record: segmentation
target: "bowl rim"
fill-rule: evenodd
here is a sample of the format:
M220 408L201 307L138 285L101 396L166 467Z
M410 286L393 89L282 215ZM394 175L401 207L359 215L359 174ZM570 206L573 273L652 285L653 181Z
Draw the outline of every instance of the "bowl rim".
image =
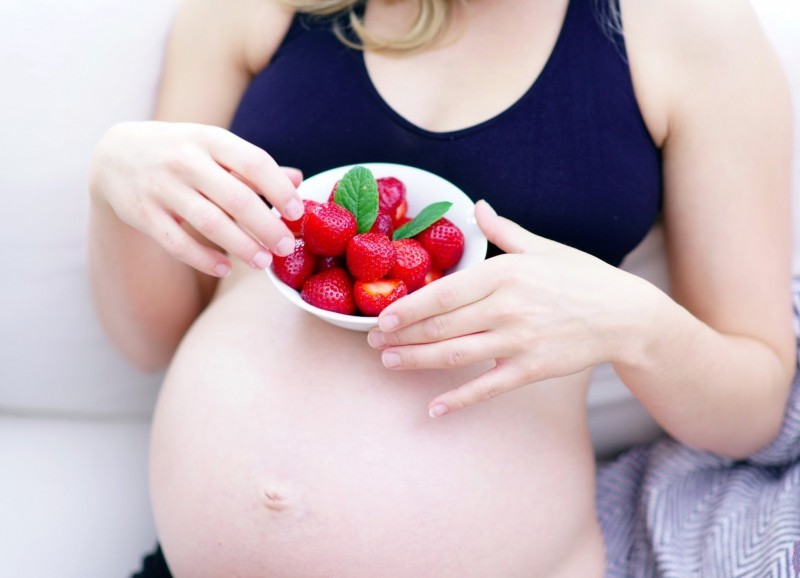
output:
M373 174L398 170L402 172L411 172L439 182L448 187L467 201L474 211L475 203L466 193L454 184L443 177L432 172L418 167L398 163L380 162L365 162L335 167L315 174L302 181L297 190L304 199L314 197L303 194L304 186L310 181L315 187L317 182L329 180L333 183L335 178L343 176L347 171L354 167L359 166L369 169ZM300 295L300 291L291 287L278 278L273 271L271 265L265 269L268 276L280 292L292 302L304 310L339 326L350 326L354 328L368 329L377 325L378 316L349 315L330 311L316 307L304 301ZM478 235L470 236L470 255L477 250L479 257L475 256L473 261L460 268L461 262L452 269L460 270L470 265L485 260L488 247L488 241L480 229L475 225L471 232L477 231ZM474 213L469 219L469 224L475 224ZM403 180L400 175L385 175L394 176Z

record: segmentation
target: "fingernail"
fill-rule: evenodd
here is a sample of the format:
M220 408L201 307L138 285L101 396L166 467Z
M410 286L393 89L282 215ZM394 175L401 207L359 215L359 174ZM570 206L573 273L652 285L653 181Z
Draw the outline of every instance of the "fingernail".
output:
M399 324L398 318L394 315L388 315L379 319L379 326L381 330L386 331L390 331L396 328Z
M297 220L303 216L304 210L304 206L302 202L298 200L293 198L287 204L285 209L286 215L289 220Z
M380 348L384 346L386 342L384 333L380 331L373 331L368 334L368 344L374 348Z
M280 240L276 246L275 253L281 256L287 256L293 252L295 247L295 239L293 238L285 237Z
M429 416L432 418L440 417L448 412L448 408L442 404L438 404L434 406L429 410Z
M269 252L263 251L259 251L253 258L251 262L251 266L256 269L263 270L267 268L271 264L272 260L272 256Z
M231 267L224 263L218 263L214 269L215 274L220 277L226 277L230 275L231 271Z
M493 216L497 216L497 214L493 207L486 201L482 199L480 202L482 202Z
M400 365L400 357L397 353L389 352L385 352L382 356L382 361L385 367L390 368L396 367Z

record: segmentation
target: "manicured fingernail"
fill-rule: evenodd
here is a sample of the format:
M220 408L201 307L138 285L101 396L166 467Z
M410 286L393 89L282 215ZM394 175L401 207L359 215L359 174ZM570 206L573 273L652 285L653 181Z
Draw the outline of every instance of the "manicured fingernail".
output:
M399 324L398 318L394 315L388 315L379 319L379 326L381 330L386 331L390 331L396 328Z
M295 239L293 238L285 237L280 240L276 246L275 253L281 256L287 256L293 252L295 247Z
M374 348L380 348L384 346L386 342L384 333L380 331L373 331L368 334L368 344Z
M401 361L400 357L397 353L389 352L385 352L382 356L382 361L385 367L389 368L393 368L399 366Z
M496 216L497 214L493 207L486 201L484 200L479 201L482 202L492 215Z
M429 416L432 418L440 417L448 412L448 408L444 405L438 404L434 406L429 410Z
M256 269L263 270L267 268L272 262L272 257L271 253L264 251L259 251L253 258L251 262L251 266Z
M231 267L224 263L218 263L214 269L215 274L220 277L226 277L230 275L231 271Z
M303 216L304 210L304 206L302 202L296 199L291 199L287 204L285 209L286 217L290 220L296 220Z

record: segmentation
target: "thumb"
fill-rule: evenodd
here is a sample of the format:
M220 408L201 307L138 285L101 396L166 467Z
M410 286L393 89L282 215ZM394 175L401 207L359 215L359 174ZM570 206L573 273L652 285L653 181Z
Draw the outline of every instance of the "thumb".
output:
M498 216L492 207L484 200L476 202L475 214L478 225L490 243L495 245L506 253L524 253L531 252L536 242L539 238L512 221L503 217Z

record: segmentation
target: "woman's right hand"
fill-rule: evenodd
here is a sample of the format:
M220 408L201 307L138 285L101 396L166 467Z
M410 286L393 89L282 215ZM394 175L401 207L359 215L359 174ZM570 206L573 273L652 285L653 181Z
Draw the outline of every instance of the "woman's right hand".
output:
M264 269L271 263L273 253L282 256L293 252L294 235L261 198L265 199L290 221L303 215L303 204L295 188L302 178L298 170L281 168L266 152L222 128L197 124L149 121L120 123L106 133L96 148L90 173L90 188L93 201L108 204L122 221L154 239L172 256L202 272L219 277L229 275L231 264L227 254L238 258L255 268ZM184 221L211 243L201 242L181 226Z

